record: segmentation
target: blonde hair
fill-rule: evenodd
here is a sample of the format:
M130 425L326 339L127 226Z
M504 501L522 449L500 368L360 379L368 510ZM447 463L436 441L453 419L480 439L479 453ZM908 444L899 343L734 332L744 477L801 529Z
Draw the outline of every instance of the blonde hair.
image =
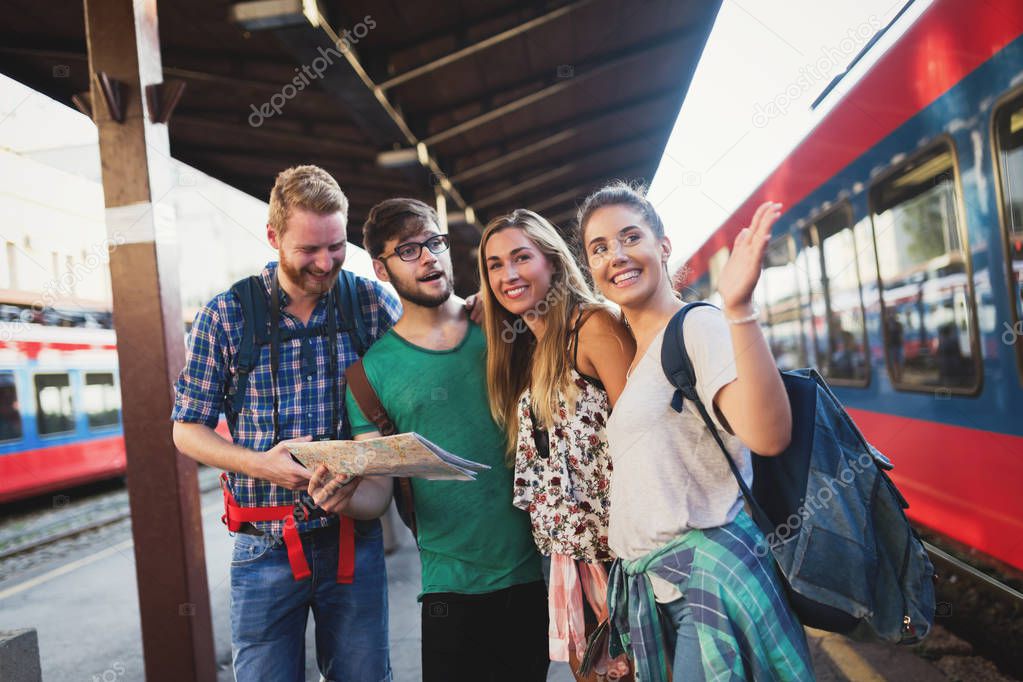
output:
M540 215L526 209L519 209L490 221L482 234L478 254L480 293L484 308L484 329L487 341L487 376L491 414L506 431L508 451L513 458L518 432L518 402L526 388L531 388L532 408L538 427L553 429L558 413L559 397L563 397L568 405L573 406L579 388L571 381L568 354L573 318L578 310L605 306L590 289L569 247L553 225ZM486 246L491 236L506 229L520 229L551 264L553 270L547 295L534 309L526 312L545 318L545 331L534 346L522 316L512 314L498 302L491 287L486 266Z
M284 234L292 209L296 208L322 215L342 212L347 220L348 200L335 179L326 171L315 165L303 165L289 168L279 173L270 194L268 222L279 238Z

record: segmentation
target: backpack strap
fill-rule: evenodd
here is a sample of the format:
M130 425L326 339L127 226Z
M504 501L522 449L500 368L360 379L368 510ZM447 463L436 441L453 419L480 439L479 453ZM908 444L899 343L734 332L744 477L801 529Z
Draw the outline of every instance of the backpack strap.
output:
M235 394L227 396L227 405L234 415L238 415L244 406L249 376L258 362L261 348L265 343L267 332L268 299L258 276L249 276L238 281L230 288L230 292L235 296L241 306L243 315L242 337L237 354L237 384Z
M365 354L372 342L369 332L369 328L363 315L359 299L358 283L355 275L348 270L342 268L339 273L336 288L336 298L341 318L341 328L348 331L356 352L360 358Z
M347 384L355 401L363 413L378 429L384 437L397 433L397 429L384 408L377 393L368 379L362 358L348 367L346 371ZM406 477L394 477L394 497L400 517L416 538L418 538L413 493L410 479Z
M347 367L346 376L348 385L358 406L365 416L376 426L382 436L388 436L397 433L397 429L386 412L375 390L369 380L362 359Z
M700 301L688 303L672 317L665 330L661 351L661 360L662 370L670 384L676 388L671 405L676 412L682 413L685 399L691 401L697 409L702 419L721 450L740 489L749 506L756 524L766 533L773 525L766 513L754 497L729 453L717 428L696 389L696 372L685 346L683 333L685 318L693 309L706 306L717 309L712 304Z

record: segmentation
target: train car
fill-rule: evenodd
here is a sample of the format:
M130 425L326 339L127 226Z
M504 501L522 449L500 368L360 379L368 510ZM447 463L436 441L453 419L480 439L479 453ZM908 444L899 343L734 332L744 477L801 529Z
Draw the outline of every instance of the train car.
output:
M125 469L125 452L121 419L121 404L114 331L107 329L72 328L13 322L0 323L0 503L122 474Z
M867 438L894 461L893 476L910 503L909 515L918 523L1014 567L1023 570L1023 260L1023 4L1016 0L936 0L853 87L690 259L683 271L686 298L713 298L717 275L737 234L763 200L783 201L785 211L775 228L757 296L765 331L780 367L817 366L830 381Z

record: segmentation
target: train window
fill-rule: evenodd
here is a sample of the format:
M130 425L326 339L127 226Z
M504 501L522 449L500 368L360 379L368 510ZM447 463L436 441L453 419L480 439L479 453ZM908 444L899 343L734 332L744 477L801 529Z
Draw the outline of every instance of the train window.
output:
M769 343L776 362L781 369L787 370L806 366L806 351L802 316L803 298L799 273L795 258L795 248L790 236L774 241L769 247L765 260L765 266L758 292L758 303L763 310Z
M37 411L37 430L40 435L48 435L72 431L74 430L74 418L70 378L67 373L38 374L34 377Z
M83 391L83 409L87 416L88 424L90 428L104 427L118 424L121 405L120 393L114 382L114 375L110 373L86 373Z
M1023 371L1023 342L1018 331L1023 330L1023 253L1023 92L1000 107L996 112L994 128L998 153L998 172L1000 183L1002 221L1005 234L1010 286L1014 301L1012 305L1012 323L1004 323L1012 328L1002 337L1014 339L1021 371Z
M832 382L866 385L868 378L867 348L858 264L857 244L853 232L851 207L843 203L840 207L817 219L811 232L812 239L819 249L821 260L821 276L817 285L822 295L821 317L815 317L815 326L826 338L826 346L819 357L821 369L826 377Z
M896 388L912 390L968 391L978 385L977 341L974 323L973 300L958 208L959 193L952 147L945 142L920 154L873 186L870 195L878 263L879 285L884 312L882 325L889 371Z
M0 442L18 440L23 436L20 410L14 372L0 372Z

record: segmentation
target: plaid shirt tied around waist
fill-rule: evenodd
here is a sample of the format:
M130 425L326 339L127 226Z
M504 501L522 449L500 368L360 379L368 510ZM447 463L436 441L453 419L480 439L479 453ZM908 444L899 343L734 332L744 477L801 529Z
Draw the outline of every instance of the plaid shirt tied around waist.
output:
M756 551L766 545L761 532L745 512L740 512L733 522L719 527L691 530L638 560L619 560L613 565L609 580L608 601L611 615L610 652L612 657L631 650L639 682L666 682L670 665L669 647L674 647L674 638L667 644L649 575L655 575L676 585L690 604L702 658L688 666L692 673L686 680L755 680L802 681L815 679L803 628L790 607L769 552Z
M241 305L232 293L223 291L197 313L190 335L186 363L175 385L175 404L171 418L178 422L199 423L216 428L228 395L234 394L237 383L237 353L245 323ZM339 386L335 393L328 362L328 338L320 336L281 342L278 392L281 439L326 435L331 429L331 400L338 395L339 428L332 438L351 438L345 407L345 369L359 358L348 332L340 331L337 339ZM244 403L238 415L227 415L229 428L235 443L255 451L254 458L273 447L273 401L269 345L261 347L259 361L250 375ZM400 302L377 282L357 276L359 308L373 341L383 335L401 315ZM228 485L238 504L244 507L292 506L301 493L235 472L228 472ZM306 325L284 310L291 300L281 288L281 329L294 329L326 324L328 296L323 295ZM299 533L337 523L336 515L296 524ZM254 522L255 527L271 535L282 536L284 521ZM278 264L271 262L258 275L268 293Z

